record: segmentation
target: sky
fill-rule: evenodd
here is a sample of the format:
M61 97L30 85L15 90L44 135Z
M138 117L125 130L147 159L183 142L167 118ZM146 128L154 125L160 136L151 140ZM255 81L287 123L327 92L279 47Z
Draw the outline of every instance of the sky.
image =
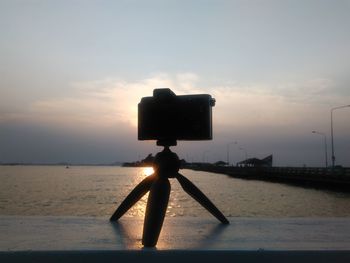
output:
M200 1L154 1L78 1L0 0L0 162L36 162L107 163L117 161L134 161L161 150L153 141L137 141L137 105L142 97L151 96L154 88L171 88L177 95L196 94L210 94L217 100L213 111L213 141L178 142L178 146L171 149L189 161L228 161L233 164L248 157L262 158L273 153L275 166L325 166L325 148L323 135L312 133L313 130L325 134L327 141L328 163L331 155L330 114L332 108L350 104L350 0L312 0ZM337 164L350 166L350 106L333 111L334 135L334 149Z

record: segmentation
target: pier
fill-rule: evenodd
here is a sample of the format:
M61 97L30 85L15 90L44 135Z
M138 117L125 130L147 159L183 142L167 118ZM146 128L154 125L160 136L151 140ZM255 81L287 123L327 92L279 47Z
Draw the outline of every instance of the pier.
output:
M183 168L199 171L211 172L215 173L224 174L232 177L253 180L262 180L276 182L281 182L307 186L312 186L324 188L329 188L350 191L350 168L337 167L333 169L331 168L294 167L247 167L225 166L218 166L211 164L199 164L195 165L187 165Z

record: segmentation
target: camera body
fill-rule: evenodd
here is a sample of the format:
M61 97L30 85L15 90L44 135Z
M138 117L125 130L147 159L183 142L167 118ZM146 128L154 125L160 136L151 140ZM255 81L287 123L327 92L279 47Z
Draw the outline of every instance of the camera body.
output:
M178 96L169 89L155 89L153 92L153 97L143 97L138 105L138 140L156 140L160 141L193 140L212 140L212 108L215 104L215 100L209 94L183 95Z

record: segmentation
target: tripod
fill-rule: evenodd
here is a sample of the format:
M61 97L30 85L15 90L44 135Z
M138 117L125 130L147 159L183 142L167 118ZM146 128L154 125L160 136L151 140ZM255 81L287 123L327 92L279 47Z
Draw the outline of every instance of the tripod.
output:
M198 202L220 221L224 224L229 224L229 221L225 217L211 201L189 180L178 172L180 167L180 162L178 156L170 150L170 146L177 145L175 140L175 144L167 142L157 141L157 145L164 146L163 151L156 154L154 162L154 168L155 172L151 175L147 177L134 188L119 206L110 219L110 221L116 221L122 216L140 199L149 191L150 191L148 198L144 223L142 243L145 247L152 247L156 246L163 223L168 203L170 192L170 183L168 178L176 178L184 190L186 192Z

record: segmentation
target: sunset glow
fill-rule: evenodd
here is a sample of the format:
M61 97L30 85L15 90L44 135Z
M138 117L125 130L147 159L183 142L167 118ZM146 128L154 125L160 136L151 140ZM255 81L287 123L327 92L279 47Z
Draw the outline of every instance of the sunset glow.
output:
M149 176L153 174L154 172L154 171L153 167L144 167L142 172L145 176Z
M325 133L330 144L330 109L350 103L349 75L350 61L349 1L312 0L308 1L279 0L253 1L210 1L205 5L200 1L136 1L107 1L102 3L77 4L72 7L70 1L63 0L56 3L43 1L0 1L0 128L0 162L7 163L107 163L136 161L158 151L154 142L148 143L137 141L138 105L142 97L152 96L153 89L168 88L178 95L209 94L217 100L213 112L213 140L209 142L179 142L176 151L181 158L197 162L207 159L211 162L227 160L227 144L235 140L247 150L250 157L262 158L274 154L274 164L280 166L323 166L322 143L310 131L315 130ZM334 144L337 163L346 166L350 165L349 153L350 137L349 107L334 112ZM239 162L244 158L238 148L232 147L231 162Z

